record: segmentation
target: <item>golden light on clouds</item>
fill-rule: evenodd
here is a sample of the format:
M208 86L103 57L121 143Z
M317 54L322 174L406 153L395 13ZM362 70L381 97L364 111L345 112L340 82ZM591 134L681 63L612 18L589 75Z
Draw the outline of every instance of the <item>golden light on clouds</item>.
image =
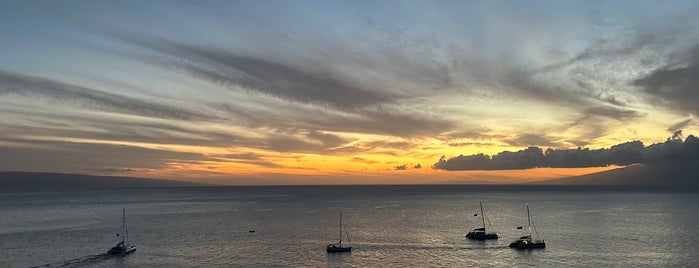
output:
M698 17L693 7L668 5L660 10L641 5L632 13L612 2L585 6L557 6L553 13L549 2L529 3L530 9L492 3L463 3L464 7L434 9L435 16L425 16L425 2L408 2L398 8L381 0L369 8L362 2L310 6L303 2L288 4L283 15L254 1L243 5L223 2L215 8L227 14L202 17L188 5L176 2L138 7L100 3L88 5L43 2L30 5L0 3L1 10L14 16L0 16L0 25L8 25L0 58L0 171L33 171L213 180L230 184L373 183L513 183L593 172L629 164L619 155L628 154L637 162L649 160L633 154L644 149L631 141L641 141L646 146L664 142L682 129L685 137L699 132L696 71L699 67ZM576 148L594 153L578 159L564 157L568 154L579 156ZM137 21L142 27L124 28L123 21ZM520 19L513 25L510 14ZM238 21L253 14L250 21ZM556 155L545 155L548 148ZM162 14L181 14L177 18Z

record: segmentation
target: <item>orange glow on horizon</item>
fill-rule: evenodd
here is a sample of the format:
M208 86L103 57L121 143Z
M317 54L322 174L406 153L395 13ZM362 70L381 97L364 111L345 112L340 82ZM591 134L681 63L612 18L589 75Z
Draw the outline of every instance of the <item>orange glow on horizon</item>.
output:
M337 171L329 171L306 169L287 169L261 168L254 171L247 169L236 169L232 166L228 167L221 166L216 168L196 166L180 166L172 169L135 171L131 176L137 176L209 183L225 185L232 185L297 184L301 185L306 184L514 184L525 183L577 176L619 168L619 166L584 168L540 168L521 170L499 170L485 171L481 170L469 171L446 171L427 168L403 170L386 170L367 172Z

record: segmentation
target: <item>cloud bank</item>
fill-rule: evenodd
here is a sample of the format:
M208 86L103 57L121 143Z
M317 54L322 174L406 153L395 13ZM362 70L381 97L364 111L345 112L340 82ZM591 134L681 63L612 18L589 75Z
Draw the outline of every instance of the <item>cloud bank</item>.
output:
M668 161L699 160L699 138L689 135L684 141L679 137L673 137L665 142L644 146L641 141L634 141L618 144L609 148L597 149L582 148L561 150L550 148L544 151L539 147L531 147L514 152L506 151L490 156L485 154L461 155L451 158L442 157L433 165L433 169L453 171L472 170L503 170L541 168L567 168L604 167L612 165L623 166L639 163L654 163Z

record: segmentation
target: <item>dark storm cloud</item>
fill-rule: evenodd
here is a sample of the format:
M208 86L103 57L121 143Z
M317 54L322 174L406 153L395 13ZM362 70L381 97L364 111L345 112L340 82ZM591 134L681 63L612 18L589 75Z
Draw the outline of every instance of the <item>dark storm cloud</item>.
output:
M699 84L699 46L696 46L681 57L680 63L667 66L654 70L649 74L633 82L633 84L641 87L643 91L651 96L654 101L665 105L669 108L684 113L691 113L695 115L699 115Z
M548 149L544 151L538 147L531 147L515 152L505 151L492 156L482 154L468 155L470 156L461 155L451 158L441 157L438 162L433 165L433 169L438 169L454 171L459 170L500 170L542 168L569 168L592 167L603 167L613 165L624 166L639 163L647 163L699 159L699 139L691 134L684 142L680 139L669 139L665 142L644 147L643 143L639 141L634 141L615 145L609 148L592 150L588 148L566 149Z
M151 117L188 120L197 119L209 119L210 117L205 115L172 106L105 92L80 86L65 83L45 78L0 71L0 96L20 96L30 98L44 99L52 103L65 104L78 107L92 109L96 110Z

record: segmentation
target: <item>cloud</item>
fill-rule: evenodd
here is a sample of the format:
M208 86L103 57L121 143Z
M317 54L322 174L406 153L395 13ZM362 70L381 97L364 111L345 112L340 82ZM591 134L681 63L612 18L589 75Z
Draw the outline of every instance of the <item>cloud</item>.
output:
M0 71L0 96L19 96L29 98L33 98L44 99L54 103L71 105L77 107L86 108L100 111L115 112L126 114L150 117L175 119L190 120L204 120L211 119L211 116L202 114L176 107L172 105L158 103L105 92L84 87L61 82L45 78Z
M82 110L78 113L70 112L52 106L40 109L7 103L0 106L0 128L5 137L23 137L27 135L48 137L129 142L156 144L174 144L194 146L226 147L251 143L256 140L245 136L234 131L227 131L220 129L206 127L202 124L211 125L206 123L191 124L192 121L126 116L120 116L113 113L94 112ZM21 114L21 117L8 117L7 114Z
M596 106L594 107L590 107L583 110L582 114L589 116L597 116L609 118L621 121L625 121L625 120L637 118L643 116L639 112L632 110L628 109L624 109L611 106Z
M212 157L211 161L219 162L232 163L236 163L245 164L263 167L270 168L281 168L284 166L265 160L263 156L257 154L249 153L244 153L242 154L232 154L224 155L220 157Z
M185 73L193 78L209 82L236 91L243 91L301 104L314 106L332 112L303 118L303 122L296 122L289 127L298 127L298 123L307 123L309 127L323 130L361 133L384 134L403 136L430 135L436 129L441 131L450 129L456 124L450 119L403 111L400 101L417 97L408 92L397 93L389 88L371 88L366 86L373 84L356 77L352 78L345 77L332 67L309 66L298 59L295 64L285 63L282 58L268 59L256 56L244 55L218 49L176 42L158 38L145 38L119 33L113 33L116 37L140 46L156 53L156 55L132 55L133 58L163 67ZM227 110L244 111L236 115L260 117L226 103ZM252 122L263 123L270 121L281 121L273 118L250 118ZM373 63L360 62L358 68L373 69ZM299 111L304 106L296 106L297 112L304 112L310 109ZM267 116L279 117L279 114L267 114ZM317 59L311 62L325 62ZM283 117L294 116L285 113ZM399 78L409 80L409 76ZM378 87L375 82L372 87Z
M229 104L215 105L218 111L224 111L239 120L238 124L243 124L248 127L255 128L287 129L294 130L303 129L309 131L338 132L387 135L402 137L409 137L429 135L433 135L434 131L440 132L454 129L457 125L454 121L444 118L422 114L413 114L404 112L399 109L368 109L355 110L350 112L304 106L293 103L279 103L271 109L267 107L252 107L246 108L233 106Z
M294 64L280 62L281 58L276 61L257 56L245 55L224 50L173 41L166 39L151 36L147 38L110 29L102 32L124 41L140 46L158 54L149 56L139 55L131 55L136 59L186 73L194 78L202 80L226 87L240 87L253 92L308 104L327 105L345 110L350 110L385 103L391 103L403 96L392 94L385 91L370 90L348 80L344 79L333 73L332 69L324 69L320 66L312 66L304 65L303 61L299 61Z
M380 161L372 160L367 159L362 157L354 157L353 156L352 161L360 163L369 164L375 164L380 163Z
M699 89L699 55L699 44L679 58L684 59L677 63L662 67L653 71L647 75L634 81L633 84L640 87L643 91L651 96L651 100L662 104L669 108L681 113L690 113L694 115L699 115Z
M559 143L555 141L555 139L547 135L543 134L524 133L518 135L514 138L505 141L512 146L526 146L533 145L544 146L548 146L555 147L559 145Z
M323 133L316 131L307 132L299 131L300 132L273 135L264 141L266 149L281 152L301 152L324 153L329 153L334 149L342 146L348 143L348 141L336 135Z
M668 131L674 132L680 130L693 123L693 118L689 118L689 119L684 120L673 125L667 128Z
M131 146L89 143L79 143L59 141L51 141L24 139L0 138L0 142L14 143L17 146L3 146L0 152L0 170L29 171L64 172L101 173L107 170L140 170L163 169L175 163L204 161L208 159L201 154L152 149Z
M422 168L421 164L416 164L414 165L406 163L406 164L399 165L394 167L394 170L401 170L416 169L420 169Z
M592 150L588 148L567 149L563 150L557 149L548 149L544 151L538 147L532 147L514 152L507 151L501 152L491 157L482 153L467 156L461 155L451 158L441 157L438 162L433 165L433 169L450 170L501 170L543 168L569 168L592 167L603 167L613 165L624 166L639 163L650 163L668 161L677 161L695 159L699 159L699 138L691 135L684 140L678 139L669 139L665 142L644 147L643 143L639 141L634 141L615 145L609 148Z

